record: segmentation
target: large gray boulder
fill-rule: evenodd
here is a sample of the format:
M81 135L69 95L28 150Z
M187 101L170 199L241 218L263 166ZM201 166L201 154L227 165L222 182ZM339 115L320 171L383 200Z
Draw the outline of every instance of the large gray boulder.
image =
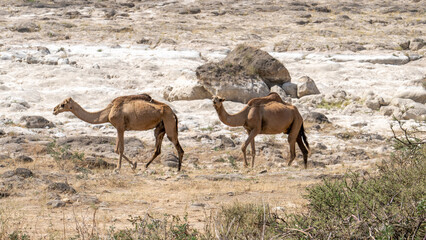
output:
M196 71L196 75L199 82L211 95L218 95L227 99L227 100L245 103L252 98L265 96L269 93L269 89L276 85L280 86L284 83L291 81L290 75L284 65L270 55L266 52L249 46L240 45L229 53L225 59L217 63L208 63L198 67Z
M221 62L217 63L207 63L197 68L196 73L198 79L202 86L212 95L218 95L230 101L234 101L246 103L252 98L266 96L269 92L269 87L257 76L247 74L242 66L238 65L228 64Z
M275 85L281 85L286 82L290 82L291 80L290 74L283 64L269 54L265 51L252 47L243 45L239 45L232 51L228 54L224 61L232 64L241 66L249 73L257 75L267 84L269 88Z

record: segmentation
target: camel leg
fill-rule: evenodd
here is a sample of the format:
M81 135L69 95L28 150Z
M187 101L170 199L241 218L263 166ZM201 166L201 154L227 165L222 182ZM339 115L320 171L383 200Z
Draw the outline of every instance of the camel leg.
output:
M242 147L241 149L243 153L244 161L244 166L247 167L248 165L247 159L246 156L246 149L248 145L254 141L255 136L260 132L256 129L252 129L254 130L251 130L249 135ZM253 159L253 166L254 164L254 157ZM252 144L252 149L254 145L255 144Z
M129 162L132 166L132 170L135 170L137 167L137 163L136 159L135 162L133 162L126 157L128 156L125 156L124 154L122 155L125 160Z
M184 153L184 151L181 146L178 140L178 131L177 127L178 121L177 116L173 114L174 115L170 115L164 119L164 125L167 136L167 137L174 145L178 153L179 162L178 165L178 171L182 170L181 169L182 161Z
M156 141L155 146L155 150L154 154L151 158L149 162L144 166L147 168L151 163L161 152L161 147L164 135L165 135L165 129L163 124L161 124L161 125L155 128L154 133Z
M292 137L289 134L288 139L288 140L290 147L290 158L288 162L288 166L290 166L291 165L293 160L295 159L296 155L295 150L296 138Z
M120 171L121 167L122 160L123 156L124 148L124 130L118 129L117 130L117 134L116 149L116 153L120 154L119 155L119 158L117 166L115 170L116 172Z
M303 142L302 137L299 135L297 138L297 143L303 154L304 164L305 169L307 168L307 164L308 156L309 151L307 149L304 143Z
M132 167L133 170L135 170L137 166L137 162L135 160L134 164L128 157L124 155L124 130L117 130L118 134L117 140L116 143L116 153L120 154L119 155L119 158L118 165L116 169L118 172L121 168L121 165L123 157L127 162L129 162Z
M184 151L181 146L177 138L175 139L177 140L171 140L173 143L178 153L179 162L178 165L178 171L182 170L181 169L182 161L184 153Z
M252 168L254 167L255 157L255 142L253 137L253 140L251 142L252 156Z

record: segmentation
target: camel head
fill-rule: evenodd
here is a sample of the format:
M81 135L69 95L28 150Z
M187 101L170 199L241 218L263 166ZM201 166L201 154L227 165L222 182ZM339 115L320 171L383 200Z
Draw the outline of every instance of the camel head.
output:
M74 102L72 98L67 98L61 103L56 106L53 111L53 114L56 115L63 112L70 111L71 111L72 107L72 106Z
M225 100L225 99L218 96L213 96L212 98L213 104L215 108L219 107Z

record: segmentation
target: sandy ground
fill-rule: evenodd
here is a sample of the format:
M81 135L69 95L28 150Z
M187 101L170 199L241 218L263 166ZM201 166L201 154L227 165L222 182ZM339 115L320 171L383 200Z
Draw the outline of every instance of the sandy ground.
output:
M93 1L19 1L12 4L8 1L0 1L0 129L4 132L0 138L11 140L0 148L0 175L20 167L29 168L35 175L31 178L2 178L1 191L11 195L0 199L0 230L2 234L19 229L36 238L68 238L77 234L77 225L93 228L93 215L96 209L96 231L105 234L113 226L119 229L130 227L129 216L140 216L146 213L183 215L187 213L190 223L201 230L207 217L224 205L239 202L267 203L282 213L302 212L306 209L303 197L306 187L318 182L325 176L340 176L348 171L374 173L374 165L389 154L390 125L392 118L362 105L366 97L372 93L388 102L399 92L411 86L413 80L423 79L426 74L424 49L403 50L400 44L424 36L425 9L420 1L381 2L377 1L317 1L313 2L275 1ZM309 168L303 169L300 153L292 166L287 168L288 144L285 136L256 136L258 155L254 169L243 167L240 146L247 136L242 129L227 127L219 121L210 99L167 102L163 97L164 87L181 85L196 81L195 68L209 61L219 61L240 42L260 47L282 62L290 72L293 82L306 75L313 79L322 94L329 95L339 90L347 92L359 110L350 114L342 107L325 108L308 105L304 99L292 99L303 114L315 111L325 114L332 123L328 124L305 123L312 150ZM77 171L70 162L62 168L46 150L47 143L65 137L96 136L116 136L115 129L108 124L94 125L83 122L70 114L52 115L53 107L69 96L89 111L103 109L114 97L148 92L153 98L171 105L179 119L179 139L185 151L183 172L163 165L165 156L175 151L168 139L163 142L163 158L155 161L147 171L142 166L153 153L154 137L152 131L126 133L126 137L141 139L143 146L133 158L138 160L139 168L133 173L127 163L119 175L108 169L95 169L85 173ZM47 187L50 182L68 182L80 195L58 194L65 207L53 208L46 204L53 199ZM20 117L39 115L54 123L56 127L37 129L25 127ZM228 111L234 113L243 107L242 103L224 102ZM220 148L221 134L233 140L236 146ZM97 154L84 146L70 150L88 156ZM102 155L107 162L116 163L116 154L110 152ZM35 161L23 164L16 159L21 155L30 156ZM425 129L424 123L410 120L405 124ZM402 64L383 64L383 59L396 62L408 60ZM40 47L47 48L51 54L40 56ZM28 64L28 57L39 59L38 63ZM18 31L24 26L31 29Z

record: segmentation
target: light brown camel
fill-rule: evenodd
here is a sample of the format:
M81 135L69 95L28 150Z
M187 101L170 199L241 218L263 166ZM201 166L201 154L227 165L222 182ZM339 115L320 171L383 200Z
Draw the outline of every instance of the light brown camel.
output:
M75 116L84 121L93 124L111 123L117 130L117 134L116 147L115 151L119 156L118 164L116 170L120 170L122 158L126 160L132 165L132 169L136 169L137 162L132 163L124 154L124 131L131 130L147 130L155 128L154 133L156 139L155 146L155 153L146 165L146 169L152 161L161 153L161 146L163 138L166 132L168 138L174 145L178 153L179 160L178 167L178 171L180 171L184 152L178 140L178 119L171 108L167 105L153 99L147 94L141 94L139 95L133 95L117 97L104 109L96 112L88 112L71 98L67 98L60 104L55 107L53 111L54 115L64 112L72 112Z
M225 111L223 104L224 99L217 96L214 96L212 100L215 109L221 121L225 124L232 127L243 126L246 130L249 136L241 148L243 153L245 167L247 166L246 151L248 144L251 144L252 154L252 167L254 166L255 154L255 136L259 134L274 134L283 133L288 134L288 140L290 147L290 158L288 162L289 167L296 156L295 151L295 144L297 143L303 154L304 164L305 168L307 168L307 162L309 151L309 144L306 137L303 125L303 119L296 107L289 104L284 104L271 99L267 100L258 99L257 103L264 103L262 104L256 104L256 102L251 102L252 106L247 105L239 112L235 114L230 114Z

